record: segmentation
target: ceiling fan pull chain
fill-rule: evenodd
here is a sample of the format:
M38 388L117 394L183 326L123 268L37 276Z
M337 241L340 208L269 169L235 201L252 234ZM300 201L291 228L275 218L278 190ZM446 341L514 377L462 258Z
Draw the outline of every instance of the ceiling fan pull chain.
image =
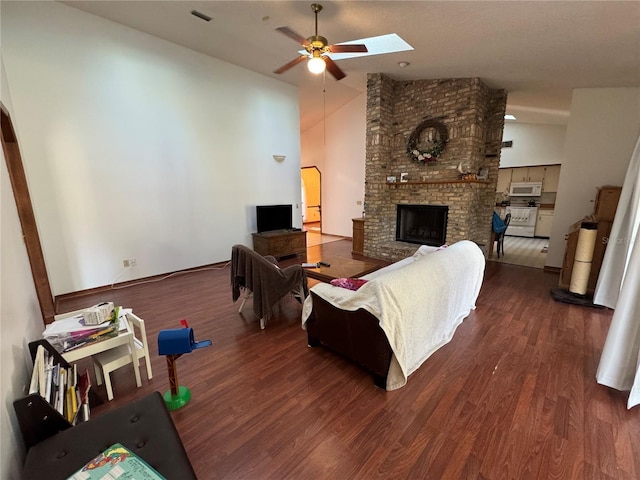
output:
M323 145L326 146L326 69L323 73Z

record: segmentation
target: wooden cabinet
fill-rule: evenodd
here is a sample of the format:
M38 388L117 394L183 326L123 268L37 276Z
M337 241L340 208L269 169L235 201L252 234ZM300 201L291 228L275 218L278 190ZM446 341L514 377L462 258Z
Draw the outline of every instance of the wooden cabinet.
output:
M503 168L499 169L496 190L497 193L501 193L507 190L512 182L542 182L542 192L557 192L559 181L560 171L561 165L549 165L545 166L537 166L523 167Z
M535 237L550 237L551 229L553 221L554 210L547 210L539 209L535 228Z
M352 253L363 254L364 250L364 218L353 218L352 223L353 227L352 228L353 233L352 234Z
M527 182L528 167L517 167L510 170L512 170L512 174L511 181L514 182Z
M527 180L525 181L532 182L543 182L545 174L545 166L536 166L534 167L528 167L527 176Z
M545 166L533 166L531 167L518 167L512 168L512 175L511 182L542 182L544 178L544 174Z
M557 192L558 188L560 173L561 165L551 165L543 168L545 169L542 188L542 193L553 192Z
M607 221L613 221L617 207L622 188L617 186L605 186L600 188L599 188L596 196L595 203L594 213L598 220Z
M292 255L306 255L306 231L289 231L284 230L280 231L257 233L253 233L253 240L254 250L261 255L271 255L277 258Z
M498 172L498 177L496 189L496 193L501 193L509 190L510 185L512 176L512 168L501 168Z

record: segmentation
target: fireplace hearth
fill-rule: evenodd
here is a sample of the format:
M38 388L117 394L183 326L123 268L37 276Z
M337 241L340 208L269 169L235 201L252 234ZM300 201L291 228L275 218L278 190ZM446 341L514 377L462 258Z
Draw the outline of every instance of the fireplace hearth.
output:
M446 242L446 238L448 211L449 207L445 205L412 205L398 204L397 209L396 232L396 241L433 246L441 246Z

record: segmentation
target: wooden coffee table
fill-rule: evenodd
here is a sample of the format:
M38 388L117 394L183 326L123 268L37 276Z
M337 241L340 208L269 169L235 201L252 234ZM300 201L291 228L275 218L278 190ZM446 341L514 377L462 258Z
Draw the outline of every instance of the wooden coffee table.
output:
M356 278L368 274L384 266L377 263L349 258L335 257L322 260L331 265L328 267L322 266L315 268L305 268L306 276L327 283L336 278Z

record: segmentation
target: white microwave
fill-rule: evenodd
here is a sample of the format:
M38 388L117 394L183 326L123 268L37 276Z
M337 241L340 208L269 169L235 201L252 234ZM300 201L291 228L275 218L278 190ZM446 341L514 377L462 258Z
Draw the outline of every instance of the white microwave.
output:
M541 196L542 190L542 182L514 182L510 184L509 195L512 196Z

